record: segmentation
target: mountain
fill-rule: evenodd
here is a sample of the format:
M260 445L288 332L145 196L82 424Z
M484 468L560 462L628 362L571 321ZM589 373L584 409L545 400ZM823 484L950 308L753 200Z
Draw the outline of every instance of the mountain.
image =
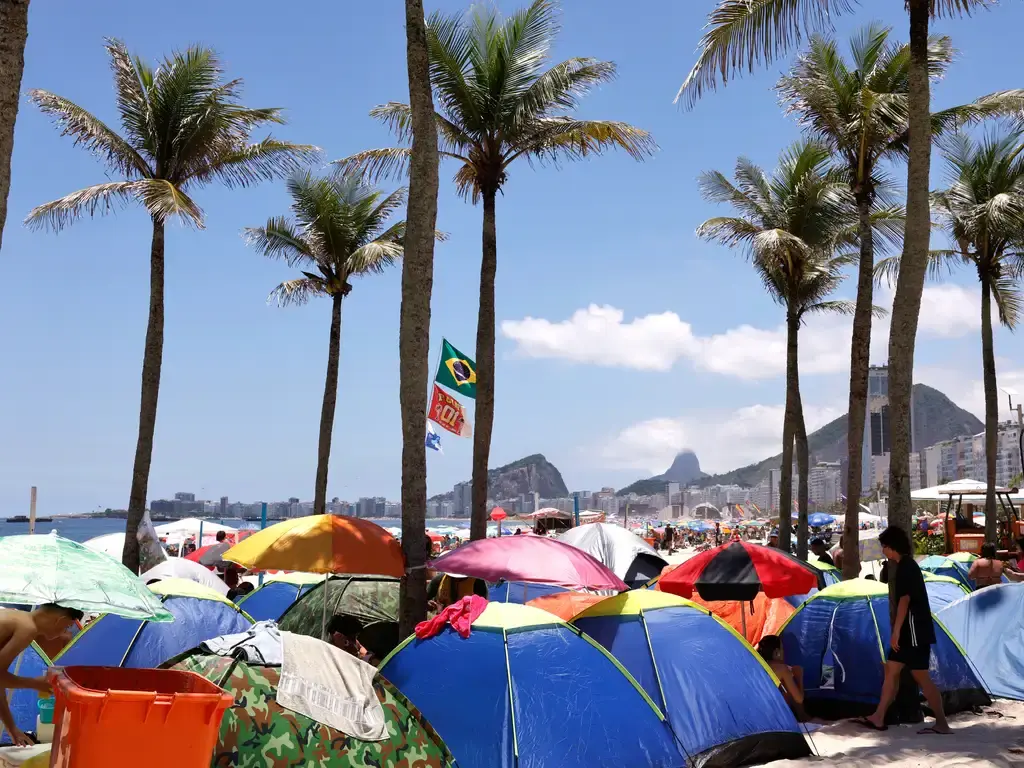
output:
M633 493L640 495L650 495L664 491L664 487L667 482L676 482L685 486L709 476L700 469L699 461L693 450L684 450L677 455L666 472L651 478L640 480L618 491L618 495L626 495Z
M957 436L976 434L984 430L984 424L971 413L960 408L941 392L921 383L913 386L913 427L916 445L920 449ZM819 461L837 461L847 456L847 415L845 414L807 436L811 465ZM769 470L781 466L781 453L759 462L717 475L703 475L697 484L701 486L735 484L749 487L758 484ZM665 479L658 477L641 480L619 491L619 496L631 493L647 495L663 491Z
M541 454L535 454L511 463L488 471L488 498L501 501L536 492L542 498L550 499L567 497L569 493L559 470ZM432 498L431 500L452 500L453 491Z

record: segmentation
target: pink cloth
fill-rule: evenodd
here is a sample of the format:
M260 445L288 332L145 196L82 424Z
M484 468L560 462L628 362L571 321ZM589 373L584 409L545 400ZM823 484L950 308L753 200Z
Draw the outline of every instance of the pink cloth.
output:
M417 638L421 640L432 637L440 633L446 624L450 624L455 631L464 639L468 638L471 632L471 625L484 611L488 603L486 599L477 595L465 597L443 609L438 615L426 621L417 624L414 631Z

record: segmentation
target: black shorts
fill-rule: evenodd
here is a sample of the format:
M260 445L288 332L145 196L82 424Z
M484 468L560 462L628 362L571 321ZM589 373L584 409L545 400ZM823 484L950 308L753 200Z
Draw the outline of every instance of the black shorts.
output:
M888 660L900 663L915 671L928 670L930 665L931 645L918 646L904 645L901 644L900 649L897 651L890 648L888 654Z

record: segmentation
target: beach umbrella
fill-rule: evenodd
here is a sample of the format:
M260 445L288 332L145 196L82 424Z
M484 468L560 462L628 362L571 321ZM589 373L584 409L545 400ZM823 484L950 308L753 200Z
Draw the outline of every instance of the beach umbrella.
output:
M313 515L280 522L254 534L225 552L223 559L250 569L292 570L324 574L334 573L383 575L400 577L404 575L404 561L400 545L390 533L368 520L336 515Z
M226 595L228 591L227 585L214 573L202 565L184 558L169 558L141 575L140 579L147 585L153 581L160 581L173 578L189 580L214 590L222 595Z
M480 578L492 583L501 580L554 584L574 589L612 590L619 591L627 589L627 585L609 569L592 556L575 547L556 540L538 536L510 536L473 541L432 561L431 567L440 572Z
M825 513L817 512L812 514L808 518L808 525L812 527L821 527L835 523L835 518L831 515Z
M173 617L140 579L117 560L52 533L48 535L21 535L0 538L0 603L39 605L52 603L90 613L108 613L129 618L158 621L172 621Z

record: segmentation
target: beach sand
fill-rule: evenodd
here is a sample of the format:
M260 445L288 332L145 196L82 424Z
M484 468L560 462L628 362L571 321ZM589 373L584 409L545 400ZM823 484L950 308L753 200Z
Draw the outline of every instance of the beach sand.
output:
M917 734L921 728L932 723L929 718L923 725L891 727L886 732L875 732L848 721L831 724L810 733L817 756L801 760L778 761L767 764L773 768L796 767L817 764L879 768L950 768L969 765L975 768L1024 766L1024 702L1001 700L980 715L964 714L951 717L950 723L955 732L951 735Z

